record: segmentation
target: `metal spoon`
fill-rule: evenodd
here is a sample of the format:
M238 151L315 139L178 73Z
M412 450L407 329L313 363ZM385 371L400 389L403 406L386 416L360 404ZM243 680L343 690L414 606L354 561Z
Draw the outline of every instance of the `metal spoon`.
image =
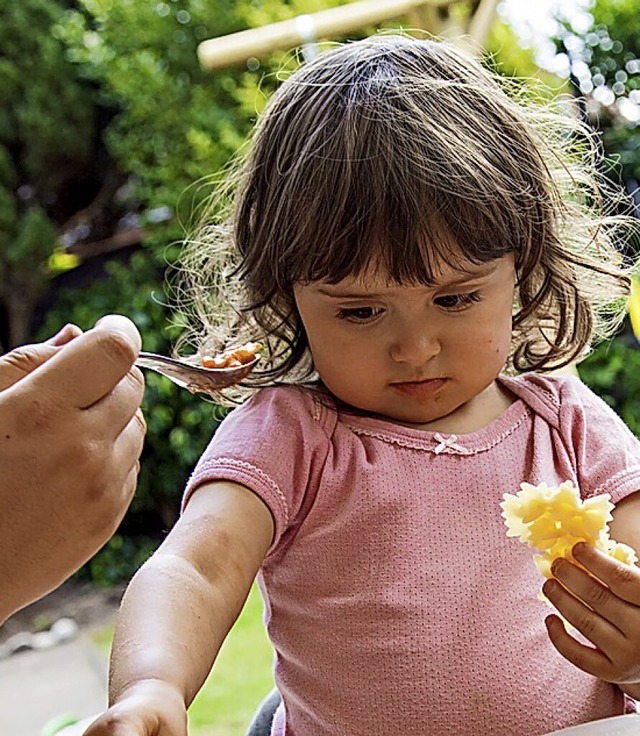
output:
M222 368L208 368L193 364L183 359L177 359L141 351L135 363L140 367L152 370L168 378L180 387L185 388L192 393L206 393L213 396L222 389L235 385L248 375L255 366L259 359L257 355L254 359L241 365Z

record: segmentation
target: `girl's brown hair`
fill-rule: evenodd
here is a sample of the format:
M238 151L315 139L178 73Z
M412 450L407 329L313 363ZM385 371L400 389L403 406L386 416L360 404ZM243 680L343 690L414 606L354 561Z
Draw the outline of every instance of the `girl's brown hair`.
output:
M621 320L630 284L617 249L626 218L607 215L612 201L595 169L599 152L593 134L574 116L529 103L467 54L450 43L384 34L329 50L291 75L272 96L255 130L251 145L231 182L235 191L226 217L216 203L186 252L185 271L190 278L191 303L200 321L200 349L207 351L249 339L263 342L270 348L263 367L252 379L254 385L308 380L314 373L307 341L293 298L293 284L321 280L336 282L372 267L381 268L393 282L430 284L441 259L453 266L460 252L474 262L486 262L514 252L518 279L513 317L514 335L509 367L517 371L555 369L579 358L594 339L608 336Z

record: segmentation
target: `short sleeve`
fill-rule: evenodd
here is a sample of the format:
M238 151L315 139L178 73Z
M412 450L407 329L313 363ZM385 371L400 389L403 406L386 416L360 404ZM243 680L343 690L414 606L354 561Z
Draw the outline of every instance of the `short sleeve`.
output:
M285 535L295 527L301 514L310 502L328 452L332 413L319 403L310 391L295 387L279 387L260 391L239 407L233 409L221 424L197 464L187 484L182 504L183 509L193 492L204 483L216 480L234 481L248 488L262 499L272 514L275 526L274 542L269 552L273 551Z
M640 442L613 410L581 381L574 377L565 377L560 383L560 404L559 415L561 432L573 455L582 496L586 497L607 492L614 503L640 489Z

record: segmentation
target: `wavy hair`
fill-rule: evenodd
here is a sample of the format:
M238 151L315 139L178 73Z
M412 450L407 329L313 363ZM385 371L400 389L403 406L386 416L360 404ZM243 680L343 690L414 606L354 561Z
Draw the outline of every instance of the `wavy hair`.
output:
M307 381L315 374L307 340L293 297L293 284L322 280L333 283L378 267L395 283L431 284L441 261L454 266L459 254L477 264L514 253L517 277L512 347L507 370L520 371L557 369L583 356L593 341L611 335L624 316L630 278L621 261L620 246L631 219L619 214L623 195L598 174L599 144L593 132L563 106L533 103L510 82L498 77L452 43L395 34L383 34L332 48L290 75L271 97L251 139L187 247L183 261L183 292L196 327L184 337L206 352L249 339L264 342L269 349L261 370L252 375L250 386Z

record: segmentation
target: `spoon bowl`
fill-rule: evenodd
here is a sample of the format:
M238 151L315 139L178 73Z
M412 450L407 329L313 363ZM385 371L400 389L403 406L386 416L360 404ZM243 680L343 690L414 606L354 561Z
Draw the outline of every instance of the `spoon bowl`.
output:
M205 393L213 396L221 390L237 384L241 381L253 370L259 359L257 354L253 359L242 364L219 368L209 368L194 364L185 359L172 358L148 352L140 352L136 362L139 367L152 370L168 378L182 388L186 389L192 393Z

